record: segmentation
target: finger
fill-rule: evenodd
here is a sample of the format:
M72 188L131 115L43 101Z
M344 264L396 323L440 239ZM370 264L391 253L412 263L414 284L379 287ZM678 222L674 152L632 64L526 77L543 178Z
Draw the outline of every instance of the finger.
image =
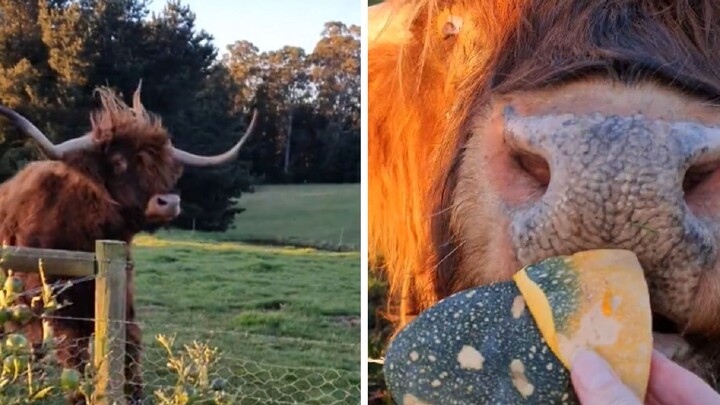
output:
M587 351L583 351L576 355L573 361L571 371L571 377L575 391L581 403L585 405L643 405L629 388L627 388L615 374L605 360L593 352Z
M648 387L648 397L652 399L650 402L654 404L713 405L720 405L720 395L714 391L711 387L696 375L675 363L657 351L653 351L650 374L651 378Z

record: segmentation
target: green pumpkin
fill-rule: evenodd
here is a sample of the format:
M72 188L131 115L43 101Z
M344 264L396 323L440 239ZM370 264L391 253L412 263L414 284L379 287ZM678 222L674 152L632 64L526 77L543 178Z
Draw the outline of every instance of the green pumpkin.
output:
M509 281L466 290L446 298L422 313L404 328L389 345L384 364L384 373L388 387L395 401L402 405L503 404L579 404L570 379L569 360L578 348L590 348L602 354L640 398L644 398L649 372L652 343L649 297L640 265L633 253L627 251L598 250L547 259L521 270ZM587 326L598 328L613 326L600 331L597 339L588 339Z

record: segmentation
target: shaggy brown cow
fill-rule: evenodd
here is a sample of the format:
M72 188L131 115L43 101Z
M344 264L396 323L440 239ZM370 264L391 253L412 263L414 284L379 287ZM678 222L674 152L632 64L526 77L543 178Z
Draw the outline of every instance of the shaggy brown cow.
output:
M391 0L371 9L369 36L369 225L371 261L383 266L390 283L391 314L398 329L440 299L462 289L508 279L519 268L546 257L599 248L624 248L635 252L644 268L651 293L656 347L718 388L720 353L720 194L715 192L720 183L720 2L713 0L416 0Z
M98 89L103 107L91 115L92 129L88 134L54 146L36 127L12 110L0 106L0 113L11 120L36 142L51 160L31 163L0 187L0 239L8 245L93 252L96 240L108 239L125 241L129 247L135 234L149 227L168 222L180 214L180 197L172 192L182 172L183 166L213 166L233 160L250 134L256 121L255 113L246 133L232 149L223 154L209 157L197 156L173 147L168 134L159 117L146 111L140 101L138 86L131 109L107 88ZM56 336L64 339L59 345L57 355L62 364L79 368L87 359L88 339L94 329L93 322L81 320L94 318L94 282L81 282L60 294L58 300L72 303L54 314L53 326ZM139 404L143 398L140 371L140 330L137 324L129 323L127 329L127 350L126 369L128 401ZM128 321L134 321L132 266L128 269L127 306ZM24 329L34 346L41 342L42 330L40 322L34 322ZM22 275L27 290L41 285L37 274Z

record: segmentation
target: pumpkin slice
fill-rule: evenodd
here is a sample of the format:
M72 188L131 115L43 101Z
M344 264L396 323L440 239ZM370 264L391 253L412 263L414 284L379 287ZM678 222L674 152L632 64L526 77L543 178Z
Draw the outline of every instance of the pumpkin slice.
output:
M580 253L572 256L551 258L525 268L515 275L512 281L488 285L463 291L446 298L419 315L398 334L388 347L384 367L385 380L395 401L402 405L459 404L485 403L500 404L579 404L570 380L569 363L578 348L585 347L593 349L606 358L625 382L643 399L647 383L652 345L649 299L639 262L631 252L615 250L604 250Z
M634 253L624 250L596 250L583 252L567 257L559 257L548 259L537 265L529 266L514 275L513 279L518 287L543 336L555 355L570 369L574 355L581 349L591 349L606 359L621 379L640 399L644 401L649 377L652 348L652 319L648 291L641 266Z
M567 370L545 342L516 285L510 281L466 290L448 297L422 313L400 331L390 344L386 353L383 370L388 388L396 403L401 405L522 404L578 404Z

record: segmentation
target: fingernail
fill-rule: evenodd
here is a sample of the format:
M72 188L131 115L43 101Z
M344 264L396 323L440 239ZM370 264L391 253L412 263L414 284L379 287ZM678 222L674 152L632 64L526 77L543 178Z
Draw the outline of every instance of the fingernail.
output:
M598 355L591 351L582 351L575 356L572 366L575 374L579 381L586 389L594 391L600 390L605 387L615 382L615 377L609 365Z

